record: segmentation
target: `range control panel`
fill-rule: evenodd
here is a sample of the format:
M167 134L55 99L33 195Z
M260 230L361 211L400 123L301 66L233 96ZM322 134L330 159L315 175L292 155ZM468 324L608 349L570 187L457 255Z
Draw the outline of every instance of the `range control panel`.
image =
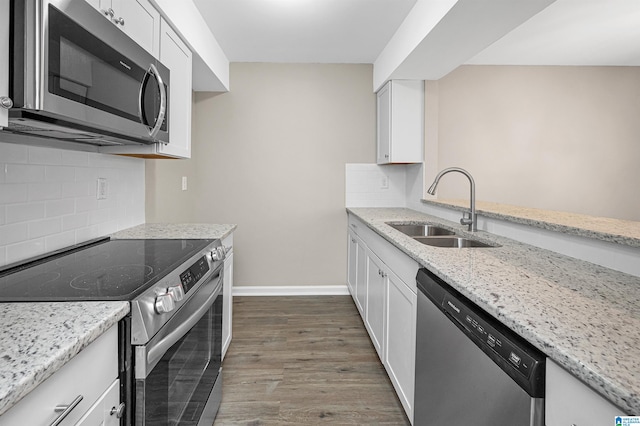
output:
M180 275L180 279L184 289L186 294L209 270L209 265L207 261L206 256L202 256L202 257L181 274Z
M454 297L447 293L444 298L442 304L442 308L446 312L465 328L469 334L473 335L477 340L490 348L499 356L506 361L517 371L525 377L529 378L532 370L535 366L535 362L533 358L512 343L502 334L486 322L480 318Z

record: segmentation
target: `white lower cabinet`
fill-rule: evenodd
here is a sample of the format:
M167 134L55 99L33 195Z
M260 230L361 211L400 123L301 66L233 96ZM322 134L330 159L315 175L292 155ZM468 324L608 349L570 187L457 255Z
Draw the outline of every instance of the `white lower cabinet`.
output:
M347 284L350 292L354 297L354 301L355 299L356 282L357 276L356 272L357 270L357 263L358 245L355 234L349 230L348 235L348 263L347 280Z
M386 370L409 419L413 423L414 399L416 322L417 312L417 290L415 280L418 268L418 264L367 227L357 219L349 215L348 264L348 285L373 344Z
M105 424L103 419L107 418L111 424L120 424L116 414L105 417L105 404L110 405L108 411L119 406L119 385L113 386L117 382L118 368L118 336L117 327L115 325L79 353L56 372L28 394L0 417L0 424L4 426L32 426L49 425L56 421L63 413L55 407L75 405L58 425L74 425L78 422L84 426Z
M413 291L393 272L389 271L386 285L387 293L386 297L387 303L386 316L385 367L407 414L413 421L414 402L415 372L416 323L417 319L417 294Z
M384 338L385 332L384 328L385 322L387 274L386 268L380 259L371 251L367 249L367 274L366 283L367 291L366 295L365 324L371 338L373 344L382 362L385 363L384 350Z
M349 236L348 249L348 286L355 303L363 319L365 318L366 312L367 288L367 284L366 280L367 274L367 257L365 247L362 241L354 232L350 231L348 235Z
M223 360L232 339L233 296L232 294L233 290L233 234L231 234L222 241L223 246L227 249L227 256L224 261L223 290L223 310L222 333L222 358Z
M592 426L615 425L615 417L628 415L611 403L553 361L547 357L546 364L545 410L545 420L546 426Z

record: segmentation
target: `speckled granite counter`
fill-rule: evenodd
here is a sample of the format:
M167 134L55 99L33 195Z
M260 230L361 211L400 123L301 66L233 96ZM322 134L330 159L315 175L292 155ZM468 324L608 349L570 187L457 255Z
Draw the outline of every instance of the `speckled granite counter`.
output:
M502 247L465 249L438 248L424 245L388 226L384 222L429 222L443 224L462 235L470 235L461 225L411 210L398 208L352 208L346 209L367 224L370 228L421 264L428 268L507 326L529 341L546 354L629 414L640 415L640 278L480 231L473 237Z
M111 235L112 238L119 239L223 239L234 231L238 227L234 224L176 224L154 223L147 223L117 232Z
M490 218L512 222L568 234L634 247L640 247L640 222L584 215L582 214L553 211L487 202L476 201L476 214ZM429 204L461 211L469 211L469 200L421 200L425 204Z
M0 303L0 373L0 414L3 413L55 372L129 312L129 304L125 302L57 302L55 303Z

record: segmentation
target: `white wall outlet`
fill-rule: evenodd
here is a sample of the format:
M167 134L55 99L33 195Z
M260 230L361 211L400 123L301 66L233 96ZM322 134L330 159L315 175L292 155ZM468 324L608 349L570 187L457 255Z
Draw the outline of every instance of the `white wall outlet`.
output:
M185 191L187 190L187 178L186 176L182 176L182 190Z
M384 175L383 175L380 180L380 188L383 189L388 189L389 187L389 181L388 176Z
M102 200L107 199L108 190L107 185L107 179L105 178L98 178L97 181L97 188L96 195L98 200Z

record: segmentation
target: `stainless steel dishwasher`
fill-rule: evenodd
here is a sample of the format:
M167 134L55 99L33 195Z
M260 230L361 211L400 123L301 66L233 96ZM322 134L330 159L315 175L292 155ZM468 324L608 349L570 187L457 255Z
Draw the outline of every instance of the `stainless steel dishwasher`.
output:
M472 425L477 426L544 426L544 392L545 356L530 344L483 311L476 305L426 269L419 269L417 277L418 295L414 426Z

